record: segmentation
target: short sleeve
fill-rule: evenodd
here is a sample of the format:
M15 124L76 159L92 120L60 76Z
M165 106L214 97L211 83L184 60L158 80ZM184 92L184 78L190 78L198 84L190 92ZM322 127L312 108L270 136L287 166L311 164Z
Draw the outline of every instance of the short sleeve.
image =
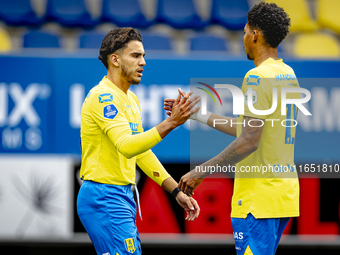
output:
M125 126L129 127L129 123L124 114L119 99L115 98L112 93L103 93L95 95L91 97L89 110L91 115L100 128L102 129L105 134L108 130L114 127L127 125Z
M271 91L269 95L269 90L270 84L259 72L250 70L246 75L243 81L242 87L242 91L245 96L244 97L245 102L244 103L244 116L252 117L262 119L266 119L267 115L258 115L251 112L248 106L248 97L250 92L249 89L253 90L252 91L252 99L253 107L257 110L266 110L270 109L271 105Z

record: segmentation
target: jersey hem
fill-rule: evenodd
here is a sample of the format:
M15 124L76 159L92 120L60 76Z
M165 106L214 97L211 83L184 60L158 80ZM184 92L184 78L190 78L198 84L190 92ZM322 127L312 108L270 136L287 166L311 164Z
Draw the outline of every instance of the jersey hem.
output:
M248 214L252 214L256 219L271 218L280 218L295 217L299 217L300 215L300 213L298 212L286 213L284 214L280 213L276 214L264 215L258 216L260 215L255 215L255 214L251 212L247 212L246 214L231 214L231 217L234 218L241 218L245 219L246 218Z
M84 179L84 181L91 181L102 184L114 185L121 186L125 186L130 184L132 185L136 185L136 183L134 182L110 182L100 181L92 179Z

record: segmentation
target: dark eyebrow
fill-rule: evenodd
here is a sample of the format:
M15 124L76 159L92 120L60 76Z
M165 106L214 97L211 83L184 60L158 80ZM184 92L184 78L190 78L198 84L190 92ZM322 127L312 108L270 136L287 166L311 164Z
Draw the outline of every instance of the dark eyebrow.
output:
M131 55L135 55L133 54L140 56L141 55L145 56L145 52L143 55L141 52L132 52Z

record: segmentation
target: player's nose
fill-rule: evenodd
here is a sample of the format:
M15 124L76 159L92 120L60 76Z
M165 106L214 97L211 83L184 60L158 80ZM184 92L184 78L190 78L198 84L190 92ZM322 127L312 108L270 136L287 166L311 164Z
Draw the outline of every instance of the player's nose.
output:
M143 56L142 59L139 64L141 66L145 66L146 64L146 62Z

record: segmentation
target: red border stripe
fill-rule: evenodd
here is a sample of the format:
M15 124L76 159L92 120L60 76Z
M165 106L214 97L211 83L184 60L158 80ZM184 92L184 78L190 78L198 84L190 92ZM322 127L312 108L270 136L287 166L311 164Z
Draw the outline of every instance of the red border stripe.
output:
M200 84L204 85L210 89L215 93L219 100L222 107L222 102L220 98L220 97L215 89L209 85L201 82L197 82Z

